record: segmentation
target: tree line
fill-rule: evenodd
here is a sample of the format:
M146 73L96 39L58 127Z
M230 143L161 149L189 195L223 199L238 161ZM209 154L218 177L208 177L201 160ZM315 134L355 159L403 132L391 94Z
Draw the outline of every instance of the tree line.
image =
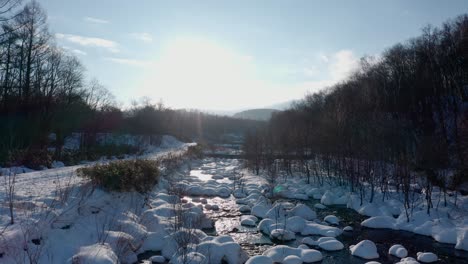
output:
M390 183L404 191L419 185L429 197L434 185L444 189L455 189L468 179L468 15L463 15L444 23L440 28L428 26L423 29L421 35L403 43L396 44L377 57L365 57L361 59L359 67L349 78L323 91L308 95L291 109L274 114L266 128L248 132L244 146L248 167L259 173L262 169L270 172L278 168L290 173L301 172L311 181L323 182L330 180L349 185L352 191L361 191L365 186L370 186L371 193L368 197L372 203L375 189L380 188L384 194Z
M90 80L85 74L85 69L80 60L69 51L59 46L48 28L46 13L37 1L31 1L24 3L20 0L0 0L0 165L21 165L22 161L39 158L38 164L45 159L61 159L65 138L75 132L81 133L81 146L83 150L96 147L96 137L98 133L126 133L142 135L171 134L187 140L200 139L210 140L219 138L223 133L243 133L246 129L259 125L255 122L209 115L194 111L171 110L162 104L152 104L148 99L123 110L109 91L95 79ZM50 134L54 134L54 154L47 150L51 145Z

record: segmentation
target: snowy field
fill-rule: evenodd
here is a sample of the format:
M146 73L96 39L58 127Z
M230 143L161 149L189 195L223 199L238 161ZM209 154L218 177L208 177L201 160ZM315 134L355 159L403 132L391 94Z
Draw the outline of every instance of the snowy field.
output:
M468 249L468 197L459 196L455 207L454 197L449 198L447 207L440 204L427 215L423 197L416 200L409 223L404 210L401 195L393 191L384 201L378 192L372 204L365 202L361 205L359 197L344 187L307 185L305 179L290 177L286 179L279 177L274 183L241 169L241 161L208 158L203 160L187 161L178 169L166 177L147 195L132 193L110 193L97 189L93 190L85 180L77 178L74 172L79 166L22 174L18 175L15 198L15 225L8 225L10 219L7 205L3 203L1 211L0 263L224 263L261 263L309 263L316 262L329 263L335 251L352 258L353 263L392 263L383 258L381 246L373 242L371 238L359 240L349 246L344 238L357 227L343 225L344 220L339 214L322 216L321 212L338 205L349 208L367 217L364 221L355 223L361 228L403 230L427 236L459 250L463 256ZM409 241L383 249L397 263L428 263L440 261L437 252L414 252L408 248L416 241ZM254 239L265 236L271 243L261 250L253 251L248 249L245 244L250 238ZM148 154L147 158L185 151L185 144ZM243 228L252 234L246 237L236 231ZM434 205L438 201L440 193L433 191ZM228 217L233 224L227 228ZM318 201L313 206L310 201Z

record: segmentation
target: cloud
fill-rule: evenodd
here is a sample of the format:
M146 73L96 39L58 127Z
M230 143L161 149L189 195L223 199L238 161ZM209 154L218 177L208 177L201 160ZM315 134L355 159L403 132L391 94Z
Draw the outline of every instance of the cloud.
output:
M153 40L152 34L144 32L139 32L141 33L132 33L131 36L136 39L139 40L140 40L146 43L151 43Z
M118 45L116 42L109 40L100 38L92 37L88 37L70 34L61 34L59 33L55 35L58 39L62 39L67 41L73 43L83 46L92 47L97 47L104 48L110 51L110 52L117 53L119 52Z
M140 60L130 59L118 58L110 57L106 57L105 60L120 64L139 67L144 67L151 66L153 62L149 61Z
M336 82L341 81L347 78L357 68L359 64L359 60L354 54L351 50L341 50L331 55L329 62L328 71L330 76L332 80Z
M86 56L87 54L87 53L79 49L76 49L65 46L61 47L65 50L67 50L74 53L78 55L81 55Z
M102 19L90 17L84 17L83 20L90 23L101 24L109 24L110 22L110 21Z

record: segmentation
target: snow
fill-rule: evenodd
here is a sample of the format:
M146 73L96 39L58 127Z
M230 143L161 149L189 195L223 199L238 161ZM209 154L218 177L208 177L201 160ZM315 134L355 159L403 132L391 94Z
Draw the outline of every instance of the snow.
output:
M108 244L93 244L95 245L85 246L80 248L78 253L68 260L68 263L93 264L111 264L118 263L118 259L117 257Z
M270 236L271 239L274 239L282 241L290 241L295 239L295 234L292 232L288 230L282 229L275 229L271 231Z
M398 244L395 244L397 245L393 245L389 250L388 253L399 258L403 258L407 257L408 253L408 252L402 245Z
M163 256L157 255L153 256L148 260L152 263L164 263L166 260Z
M417 255L417 260L424 263L430 263L438 261L438 259L437 255L431 252L418 252Z
M302 264L303 262L301 258L297 256L293 255L289 256L287 256L282 262L282 264Z
M267 206L260 204L256 204L258 205L253 206L251 210L252 215L253 215L260 218L266 218L266 215L267 213L271 208Z
M337 225L339 224L339 219L335 216L333 215L329 215L325 217L324 220L326 222L330 224Z
M242 215L240 219L240 224L246 226L256 226L256 222L258 221L258 218L252 215Z
M396 227L396 221L393 217L389 216L374 216L376 217L371 217L365 220L361 223L361 225L369 228L382 228L395 229Z
M319 242L318 246L324 250L329 251L335 251L342 250L344 247L343 243L335 239L332 239L327 241L321 242Z
M345 226L343 229L343 231L350 232L354 231L353 230L353 227L349 226Z
M460 234L457 239L457 243L455 247L456 249L468 251L468 226L467 228L463 228L465 229L461 231Z
M273 264L273 260L270 257L266 256L253 256L255 257L251 257L245 264Z
M318 203L314 205L314 208L319 209L324 209L327 207L325 205Z
M377 249L375 244L372 241L368 240L363 240L358 243L358 244L350 246L351 253L352 255L366 259L372 259L379 258L379 254L377 253Z
M271 248L265 251L262 255L270 257L273 262L282 263L286 257L294 255L300 258L304 262L308 263L321 261L323 257L320 251L315 250L311 249L302 249L289 247L289 246L280 245Z
M317 217L316 212L311 209L307 206L303 204L297 204L294 208L290 210L290 212L292 215L301 217L306 220L310 221L316 219Z
M405 257L407 258L403 258L398 262L395 264L420 264L417 260L411 257Z

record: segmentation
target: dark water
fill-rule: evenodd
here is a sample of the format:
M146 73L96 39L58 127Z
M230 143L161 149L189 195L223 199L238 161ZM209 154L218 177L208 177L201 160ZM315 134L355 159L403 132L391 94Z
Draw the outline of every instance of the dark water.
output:
M416 258L416 252L432 252L438 255L440 263L452 264L453 263L468 263L468 252L459 250L455 250L453 244L445 244L439 243L430 237L420 235L405 231L400 231L385 229L373 229L361 227L360 223L367 218L343 206L329 206L325 209L314 209L314 205L320 201L316 200L309 200L304 203L315 210L319 219L331 214L339 217L340 221L339 227L342 228L349 225L354 228L352 232L345 232L336 238L345 245L344 249L340 251L329 252L315 248L322 252L324 258L321 263L360 264L370 261L350 255L349 246L366 239L373 241L376 244L380 258L374 260L383 263L397 263L400 259L388 254L388 249L395 244L402 244L408 251L408 256ZM207 212L216 220L215 229L205 231L211 235L230 235L252 256L261 254L269 248L276 245L283 244L295 247L299 246L303 236L296 235L296 240L288 242L282 243L278 241L271 241L269 237L261 233L254 227L249 227L239 226L241 212L236 211L237 207L233 198L227 199L215 198L216 202L219 202L221 210L217 212ZM284 200L294 203L298 201ZM320 236L312 236L316 240Z

